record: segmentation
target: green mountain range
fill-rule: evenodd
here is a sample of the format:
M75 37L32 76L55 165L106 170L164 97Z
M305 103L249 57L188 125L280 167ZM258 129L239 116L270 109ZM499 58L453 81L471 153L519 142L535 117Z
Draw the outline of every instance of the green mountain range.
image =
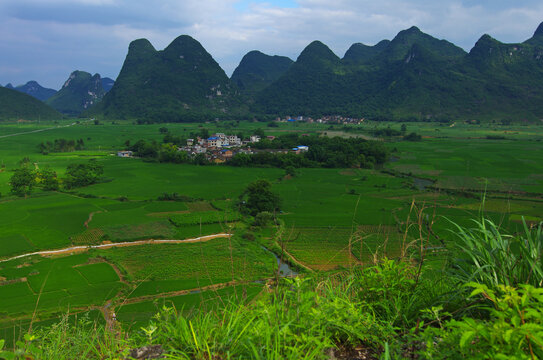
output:
M41 101L31 96L9 88L0 87L0 121L7 120L17 120L21 119L26 120L50 120L59 119L63 116L55 110L45 104Z
M543 116L543 55L543 25L540 25L532 38L521 44L504 44L484 34L469 53L449 42L436 39L414 27L401 32L390 42L384 41L372 47L355 43L341 60L322 43L313 42L301 53L297 60L281 78L256 95L254 111L271 114L323 115L339 114L361 117L366 116L391 119L421 119L485 118L537 120Z
M101 101L105 93L102 84L102 80L99 74L91 75L90 73L82 71L73 71L60 90L53 96L46 101L47 104L64 114L72 116L76 116Z
M106 93L110 91L113 86L115 82L113 79L106 77L105 77L101 79L101 83L103 88Z
M53 89L45 88L35 81L30 81L23 85L20 85L14 88L16 90L34 97L39 100L44 101L55 95L57 91ZM10 85L12 84L7 84Z
M87 113L112 118L128 118L152 122L175 121L198 121L216 118L243 118L255 114L275 116L280 115L302 115L307 116L338 115L395 120L430 120L445 121L457 119L504 120L518 120L537 121L543 118L543 49L543 23L529 40L519 44L504 44L486 35L482 36L469 53L447 41L437 39L414 27L402 31L390 41L385 39L373 46L356 43L340 58L321 42L315 40L305 48L294 62L285 57L267 55L254 50L245 55L230 79L201 44L189 36L180 36L162 51L157 51L147 39L132 41L121 71L113 87L100 103Z
M199 42L186 35L177 38L162 51L157 51L147 39L140 39L132 42L120 73L113 87L106 95L101 103L90 112L94 114L99 114L111 118L122 118L143 119L147 121L195 121L218 117L236 116L244 112L240 95L218 64Z
M238 66L233 73L230 79L242 92L249 94L253 94L265 88L281 77L289 68L293 62L290 58L282 56L270 56L258 51L251 51L244 56Z

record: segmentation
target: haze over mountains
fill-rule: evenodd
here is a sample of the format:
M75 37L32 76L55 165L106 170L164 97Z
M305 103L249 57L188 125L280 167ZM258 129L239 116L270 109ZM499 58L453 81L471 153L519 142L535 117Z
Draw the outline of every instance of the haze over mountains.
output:
M5 86L34 97L39 100L44 101L48 99L52 96L57 92L56 90L42 87L38 82L34 81L30 81L25 84L17 86L14 89L12 85L11 87ZM7 84L10 85L12 84Z
M395 120L445 120L463 119L522 120L537 121L543 117L543 40L543 22L529 40L516 44L505 44L484 34L469 53L445 40L439 40L413 27L400 32L393 40L384 40L373 46L356 43L340 58L321 42L315 40L303 50L295 61L283 56L270 56L255 50L245 55L230 79L199 42L187 35L180 36L163 50L157 51L147 39L132 41L118 78L106 95L106 90L112 83L83 72L74 72L63 88L46 102L65 114L74 115L78 114L149 121L197 121L218 118L250 118L254 116L301 115L309 116L338 115Z

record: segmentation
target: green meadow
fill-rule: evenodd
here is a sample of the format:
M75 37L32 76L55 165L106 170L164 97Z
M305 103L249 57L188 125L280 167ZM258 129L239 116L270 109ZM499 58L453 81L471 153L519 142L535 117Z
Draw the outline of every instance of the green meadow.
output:
M514 233L521 229L523 219L530 224L543 221L543 151L541 126L414 123L407 123L407 129L422 135L422 141L403 141L399 136L387 138L375 136L375 130L390 127L399 131L401 124L368 122L350 126L322 124L280 123L276 128L255 122L233 122L206 124L167 124L137 125L123 121L98 125L87 122L64 121L57 124L0 124L0 261L26 253L71 247L155 239L180 240L221 233L231 233L235 235L202 242L179 244L155 244L92 250L81 253L67 253L53 257L32 256L0 263L0 296L3 304L1 329L10 329L10 324L47 321L66 311L77 312L102 309L107 303L118 310L119 320L129 326L131 322L148 320L161 304L168 302L186 310L220 302L221 296L238 295L242 286L244 297L256 296L262 287L254 282L275 277L276 259L263 246L302 268L319 271L372 262L376 256L396 257L412 248L422 231L428 239L424 246L439 247L451 238L451 221L468 226L483 213L509 232ZM161 127L166 127L173 135L185 137L204 128L214 132L249 134L260 128L270 135L292 132L376 138L386 142L391 157L382 169L339 169L311 168L297 169L295 176L285 176L285 170L274 168L241 168L222 165L210 166L168 164L116 157L127 141L162 141ZM68 165L95 159L104 167L104 176L98 183L69 191L44 191L36 187L28 198L11 195L9 179L25 157L35 169L51 168L62 178ZM254 226L252 219L239 213L237 199L247 185L258 179L268 179L283 202L275 224L265 227ZM38 143L62 139L84 139L85 149L66 153L40 154ZM159 201L164 193L181 195L183 201Z

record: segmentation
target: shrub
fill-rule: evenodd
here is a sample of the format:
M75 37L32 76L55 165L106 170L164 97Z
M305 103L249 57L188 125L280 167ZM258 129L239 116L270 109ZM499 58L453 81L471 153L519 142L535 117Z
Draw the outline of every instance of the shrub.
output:
M543 289L524 284L518 289L508 286L500 285L494 290L482 284L470 283L469 287L475 288L470 295L491 304L487 309L489 318L484 320L467 317L460 320L450 320L437 328L427 327L421 337L425 344L425 348L422 352L424 357L430 359L447 359L458 358L481 359L543 359Z

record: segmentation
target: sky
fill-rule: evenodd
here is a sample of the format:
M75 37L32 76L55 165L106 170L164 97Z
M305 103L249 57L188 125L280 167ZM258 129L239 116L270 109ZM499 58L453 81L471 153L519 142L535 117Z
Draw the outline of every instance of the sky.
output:
M267 54L288 56L295 60L304 47L314 40L323 41L341 58L352 43L359 42L372 45L384 39L391 39L400 31L414 25L434 37L446 39L469 51L480 36L486 33L503 42L521 42L531 37L537 27L543 20L543 0L290 0L13 0L0 0L0 85L11 83L16 86L34 80L47 87L59 89L72 71L80 70L115 79L120 71L130 42L139 38L146 38L160 51L179 35L187 34L198 40L230 76L244 54L252 50L259 50Z

